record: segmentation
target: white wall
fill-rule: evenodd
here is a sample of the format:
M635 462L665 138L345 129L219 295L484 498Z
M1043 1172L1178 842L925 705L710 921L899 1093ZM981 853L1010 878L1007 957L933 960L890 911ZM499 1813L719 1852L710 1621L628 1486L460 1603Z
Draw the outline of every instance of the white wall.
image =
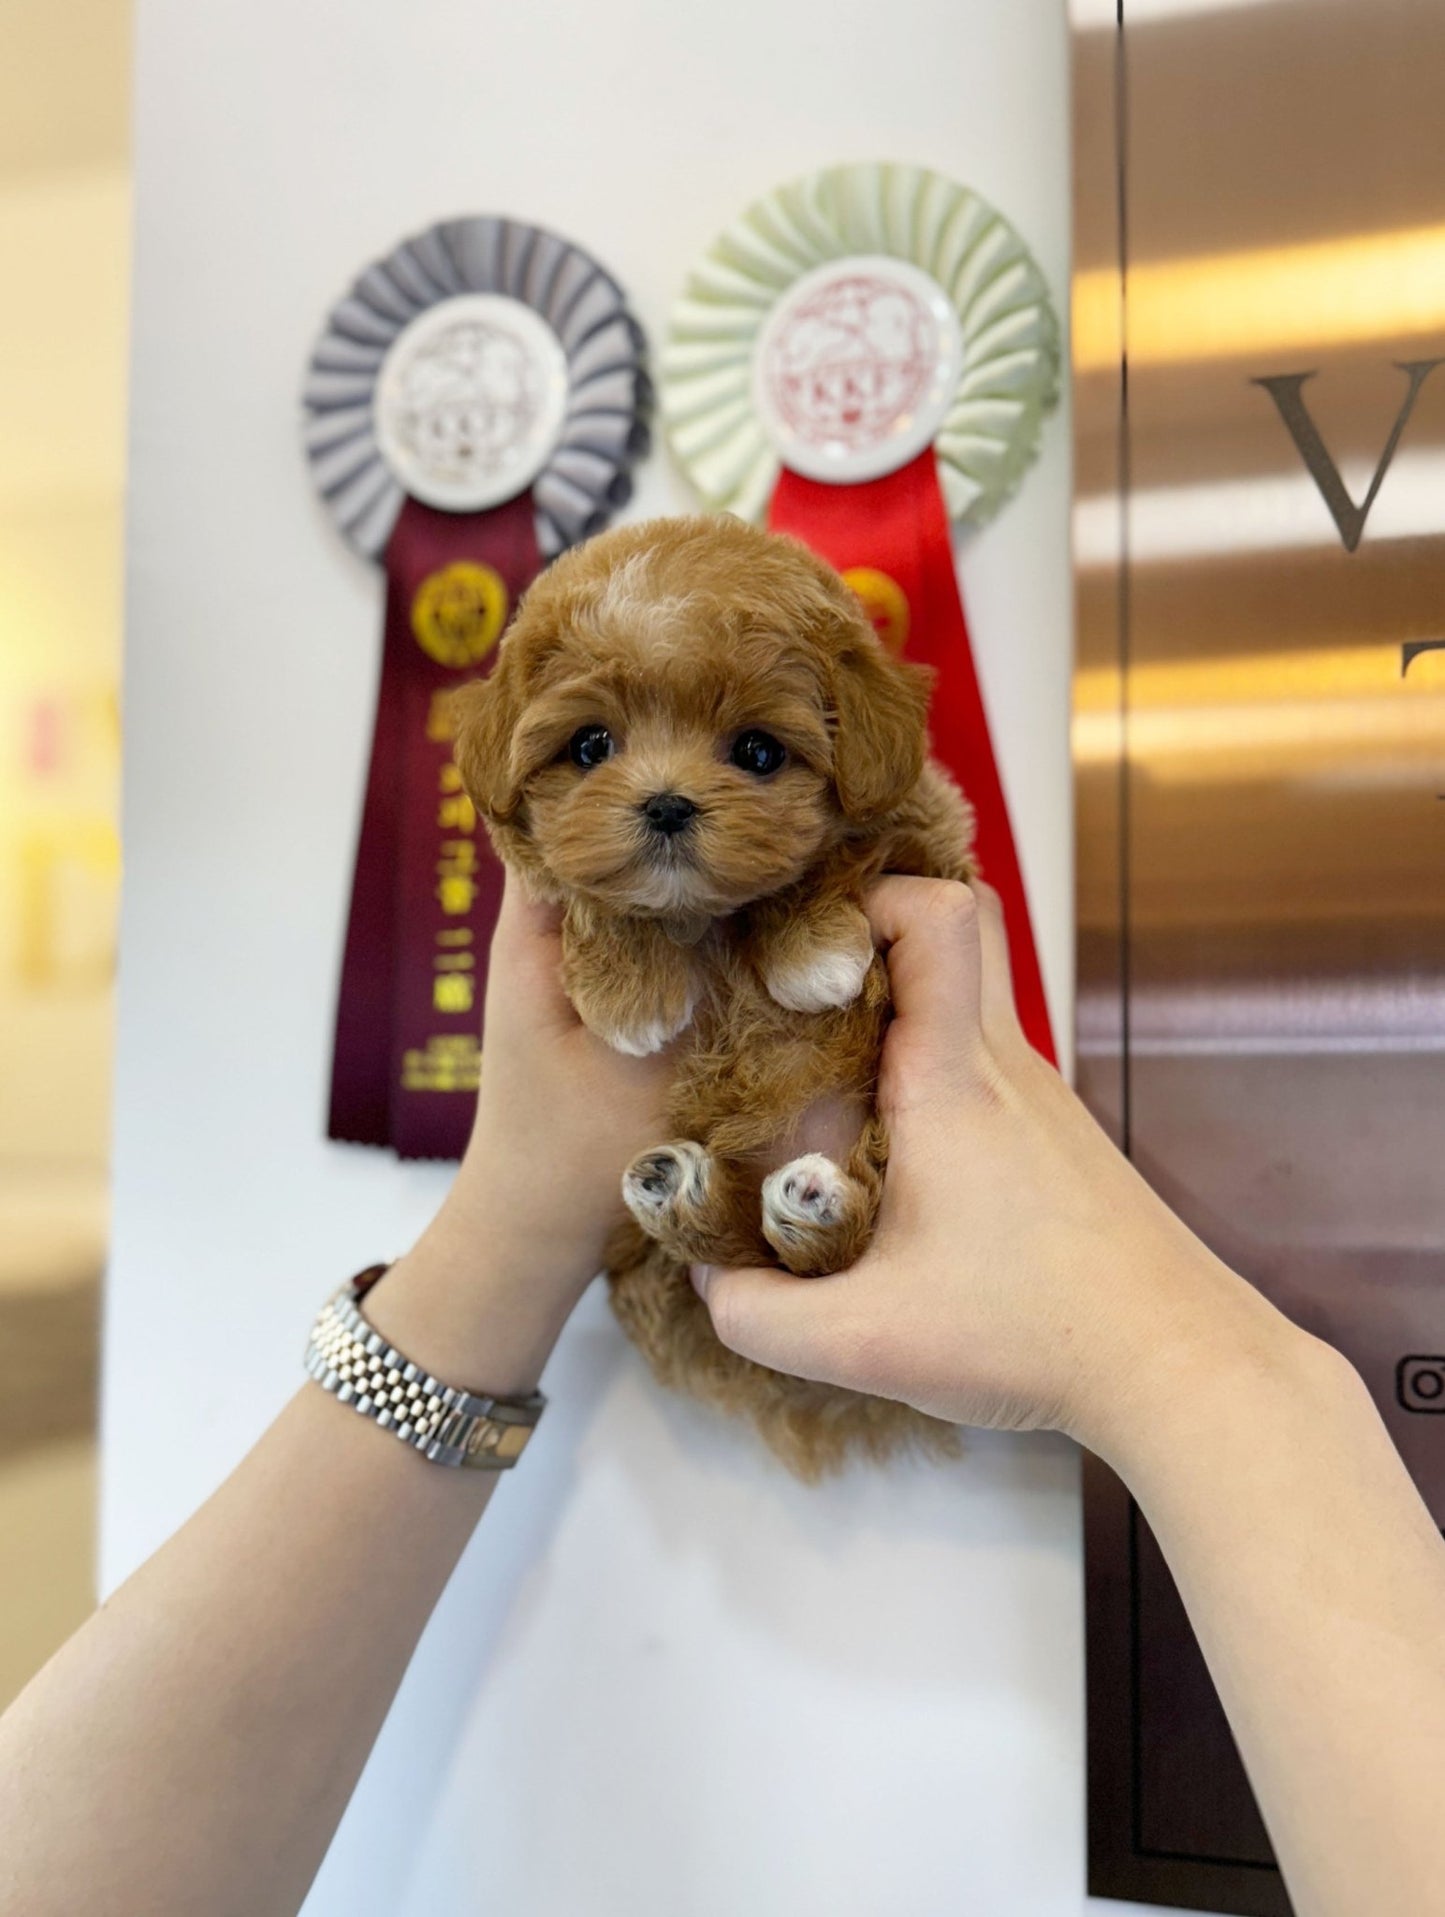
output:
M104 1583L112 1586L212 1488L294 1387L303 1332L322 1293L344 1274L405 1244L438 1198L444 1175L321 1140L329 1023L377 664L380 580L343 552L309 494L294 429L301 365L322 310L361 263L435 216L496 209L556 225L612 264L656 337L683 269L720 224L763 187L816 165L851 158L910 158L975 183L1029 236L1062 302L1067 270L1065 39L1057 0L739 0L710 9L661 0L488 6L473 0L141 0L123 941L115 1235L106 1377ZM744 1434L655 1389L595 1296L584 1307L547 1378L554 1405L517 1480L507 1483L438 1613L308 1909L319 1914L527 1909L545 1917L767 1917L806 1913L1061 1917L1084 1904L1081 1583L1076 1457L1060 1440L979 1438L955 1467L866 1472L813 1491L784 1478ZM1067 433L1059 419L1022 497L963 556L966 593L1037 910L1056 1019L1069 1022ZM647 468L634 511L683 507L687 494L662 455Z

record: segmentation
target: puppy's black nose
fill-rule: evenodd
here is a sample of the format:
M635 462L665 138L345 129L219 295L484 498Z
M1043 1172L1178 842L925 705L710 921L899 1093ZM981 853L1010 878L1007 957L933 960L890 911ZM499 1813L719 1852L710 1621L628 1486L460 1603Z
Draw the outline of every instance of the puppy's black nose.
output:
M669 836L683 831L697 810L696 804L684 797L673 793L662 793L649 798L641 808L652 829Z

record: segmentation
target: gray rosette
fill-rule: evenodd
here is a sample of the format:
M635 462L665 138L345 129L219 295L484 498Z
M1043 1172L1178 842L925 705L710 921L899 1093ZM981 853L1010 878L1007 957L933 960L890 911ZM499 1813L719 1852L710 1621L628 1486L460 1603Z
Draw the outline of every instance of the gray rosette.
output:
M566 407L553 445L531 484L539 546L545 559L599 530L631 494L630 468L647 451L651 388L645 366L645 338L616 281L584 250L543 228L500 217L477 216L437 224L406 240L364 270L328 315L310 359L303 392L305 449L316 488L347 541L370 559L381 557L404 500L404 485L382 451L377 429L376 392L388 355L401 334L431 308L470 295L498 295L527 307L551 330L566 360Z

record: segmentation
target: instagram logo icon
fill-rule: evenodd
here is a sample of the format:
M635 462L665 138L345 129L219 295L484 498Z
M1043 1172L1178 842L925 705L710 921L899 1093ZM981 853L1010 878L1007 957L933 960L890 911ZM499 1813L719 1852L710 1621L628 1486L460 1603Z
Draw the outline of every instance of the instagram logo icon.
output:
M1406 1412L1445 1414L1445 1355L1407 1355L1399 1361L1396 1374L1397 1401Z

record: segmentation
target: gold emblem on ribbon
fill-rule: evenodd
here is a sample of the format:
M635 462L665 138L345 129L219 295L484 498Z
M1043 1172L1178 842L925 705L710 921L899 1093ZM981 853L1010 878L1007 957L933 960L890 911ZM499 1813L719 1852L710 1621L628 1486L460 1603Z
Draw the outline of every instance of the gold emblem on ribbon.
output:
M854 591L874 628L890 652L901 655L907 640L910 624L910 606L904 591L891 576L875 568L857 566L842 573L845 583Z
M476 665L486 656L501 634L509 608L508 589L499 574L491 567L475 561L456 561L428 575L416 591L411 608L412 633L428 656L443 666L459 668Z

